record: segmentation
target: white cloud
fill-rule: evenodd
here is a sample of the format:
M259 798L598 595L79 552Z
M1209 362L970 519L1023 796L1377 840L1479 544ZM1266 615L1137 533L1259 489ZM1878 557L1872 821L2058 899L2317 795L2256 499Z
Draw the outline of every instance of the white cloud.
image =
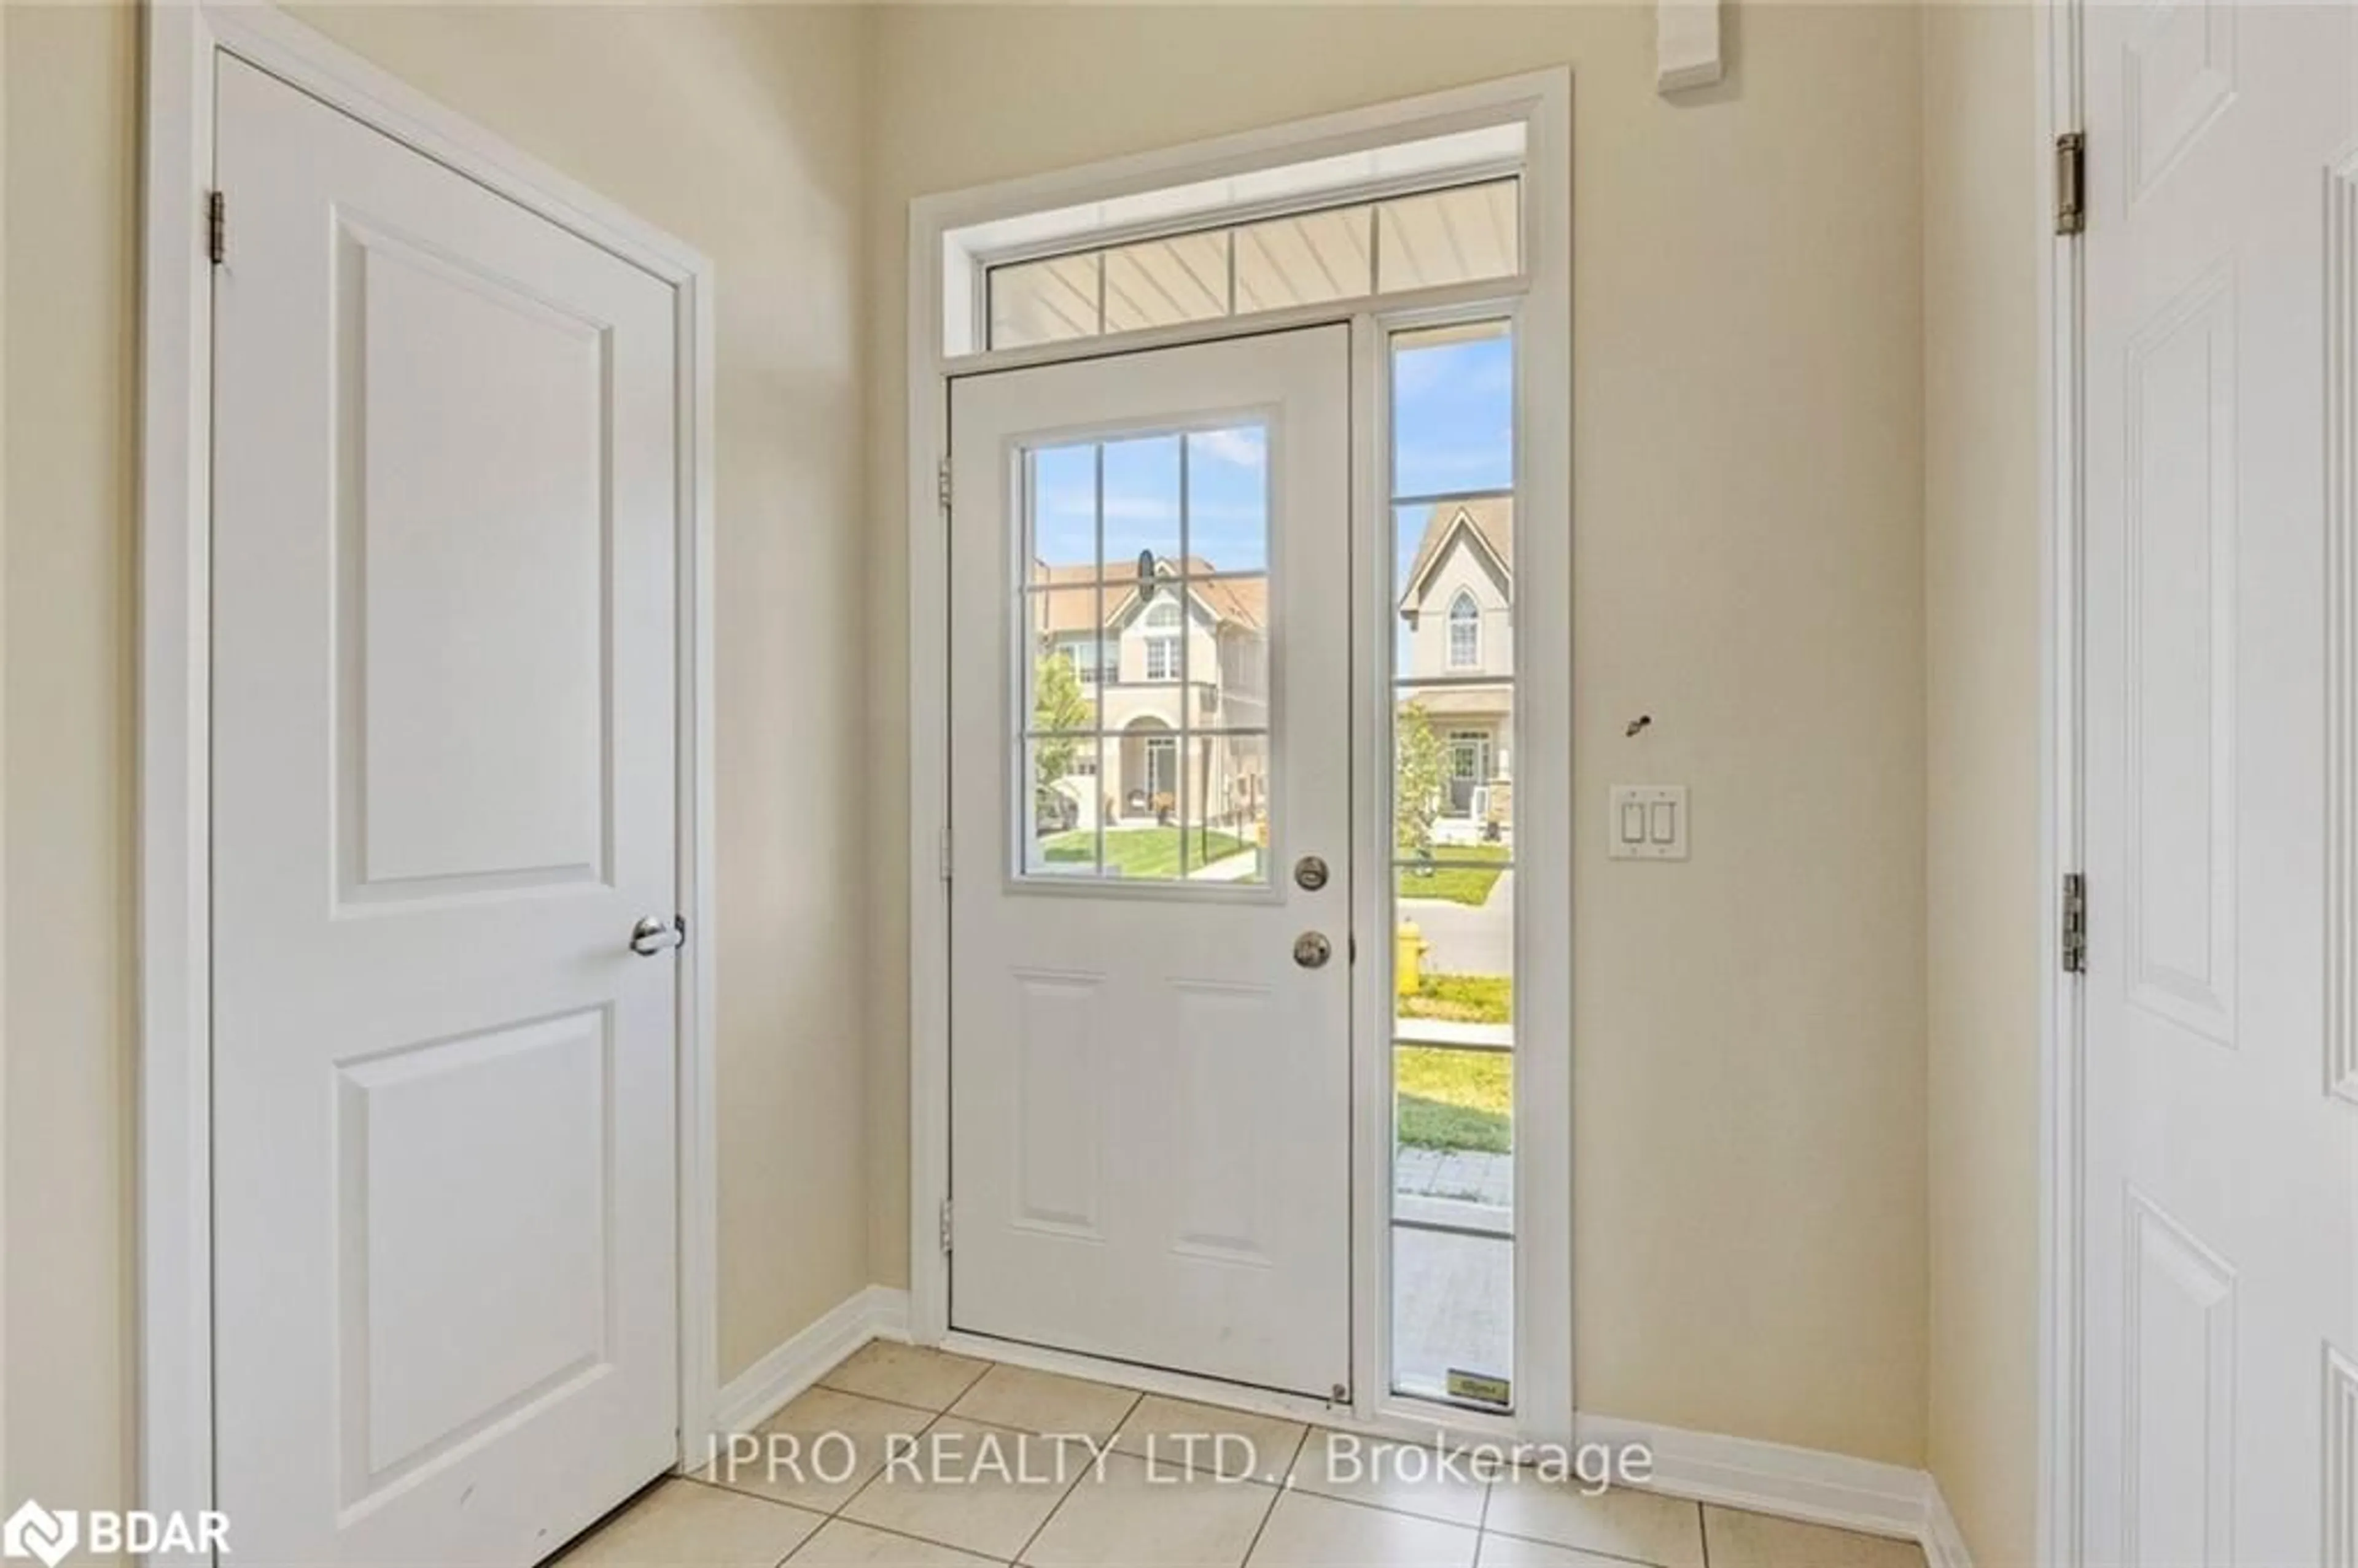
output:
M1266 461L1266 443L1264 432L1257 427L1218 429L1191 433L1189 439L1192 449L1214 460L1242 467L1260 467Z

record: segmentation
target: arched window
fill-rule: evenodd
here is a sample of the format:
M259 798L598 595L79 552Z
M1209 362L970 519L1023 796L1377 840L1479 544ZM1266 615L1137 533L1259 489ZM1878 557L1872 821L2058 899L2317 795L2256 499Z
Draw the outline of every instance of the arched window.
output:
M1461 589L1452 602L1448 614L1448 667L1454 670L1479 668L1481 661L1481 618L1479 609L1470 592Z
M1146 678L1151 681L1178 681L1181 677L1182 653L1180 629L1184 617L1175 597L1165 594L1150 605L1141 619L1145 629Z

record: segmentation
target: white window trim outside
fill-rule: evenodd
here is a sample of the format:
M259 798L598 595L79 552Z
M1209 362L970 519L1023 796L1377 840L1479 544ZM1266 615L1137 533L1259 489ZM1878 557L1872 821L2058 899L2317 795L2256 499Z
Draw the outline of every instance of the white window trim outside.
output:
M714 270L708 259L268 5L198 0L149 7L146 23L143 273L139 846L138 1504L148 1510L195 1512L214 1507L210 1049L210 484L212 269L200 217L212 177L217 55L233 55L644 269L675 289L680 411L678 483L678 905L690 923L678 999L679 1425L682 1465L694 1466L719 1401L717 1110L711 1025L717 999L713 735ZM157 1552L148 1563L210 1563L211 1555Z
M910 655L911 1333L919 1344L953 1343L940 1219L949 1195L949 993L946 515L941 493L950 376L1336 322L1351 325L1354 396L1378 413L1365 450L1356 449L1351 505L1359 528L1390 527L1386 409L1390 333L1414 327L1508 318L1517 332L1517 504L1532 522L1519 531L1520 567L1564 612L1518 620L1513 635L1520 691L1517 951L1519 1035L1535 1044L1517 1057L1516 1414L1501 1417L1393 1395L1390 1388L1390 1008L1388 940L1362 941L1353 980L1353 1392L1346 1405L1251 1393L1172 1374L1147 1378L1159 1390L1412 1434L1442 1422L1474 1434L1567 1442L1574 1438L1571 1108L1572 753L1571 71L1557 69L912 202L909 235L907 401ZM1522 127L1522 274L1517 277L1016 350L951 354L976 329L974 289L946 287L955 233L1216 179L1504 124ZM1372 739L1389 734L1390 641L1397 614L1390 548L1359 549L1354 631L1355 858L1372 872L1390 862L1390 762ZM1353 924L1363 934L1387 930L1390 878L1379 872L1356 879ZM1053 1368L1105 1370L1083 1358L993 1343L968 1347ZM1086 232L1060 233L1059 245L1088 243Z
M1145 680L1156 682L1176 682L1180 679L1181 639L1178 633L1151 635L1145 639Z

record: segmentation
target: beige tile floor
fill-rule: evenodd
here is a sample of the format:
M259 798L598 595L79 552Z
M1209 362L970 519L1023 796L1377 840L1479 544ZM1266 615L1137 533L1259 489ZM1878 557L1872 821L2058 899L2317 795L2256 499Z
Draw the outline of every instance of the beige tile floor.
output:
M901 1568L1019 1563L1030 1568L1926 1568L1918 1546L1624 1489L1592 1498L1574 1489L1452 1478L1334 1479L1323 1457L1330 1436L1295 1422L1197 1405L1125 1389L878 1341L852 1356L765 1424L761 1434L798 1439L806 1475L770 1474L767 1465L661 1481L568 1551L563 1568L765 1568L860 1564ZM888 1467L888 1447L914 1439L947 1476ZM1111 1451L1100 1466L1079 1446L1060 1458L1041 1433L1085 1433ZM1179 1449L1184 1433L1228 1434L1243 1441Z

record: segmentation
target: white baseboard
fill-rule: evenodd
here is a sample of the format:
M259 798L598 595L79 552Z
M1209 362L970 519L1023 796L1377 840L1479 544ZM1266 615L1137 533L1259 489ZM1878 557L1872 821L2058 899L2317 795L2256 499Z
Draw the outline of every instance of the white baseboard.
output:
M1694 1500L1919 1542L1931 1568L1972 1568L1963 1541L1932 1476L1924 1471L1822 1451L1584 1413L1577 1421L1581 1443L1643 1444L1653 1453L1655 1490Z
M1922 1541L1930 1568L1972 1568L1972 1561L1962 1531L1934 1478L1927 1475L1927 1519Z
M1926 1471L1827 1452L1585 1413L1576 1418L1578 1443L1644 1444L1654 1456L1653 1489L1676 1497L1916 1542L1925 1552L1929 1568L1974 1568L1963 1537L1934 1477ZM1117 1375L1124 1384L1327 1425L1346 1424L1332 1410L1312 1410L1282 1395L1255 1398L1233 1386L1206 1387L1202 1380L1107 1364L1024 1346L952 1334L946 1347L977 1357L1086 1377ZM838 1313L866 1303L873 1327L864 1337L909 1338L908 1293L873 1286ZM823 1323L778 1352L778 1358L824 1326ZM833 1362L821 1357L808 1376L813 1379Z
M720 1389L714 1405L717 1433L750 1432L814 1384L825 1373L869 1341L879 1338L904 1341L908 1338L908 1292L882 1286L869 1286L850 1296L792 1338L772 1350Z

